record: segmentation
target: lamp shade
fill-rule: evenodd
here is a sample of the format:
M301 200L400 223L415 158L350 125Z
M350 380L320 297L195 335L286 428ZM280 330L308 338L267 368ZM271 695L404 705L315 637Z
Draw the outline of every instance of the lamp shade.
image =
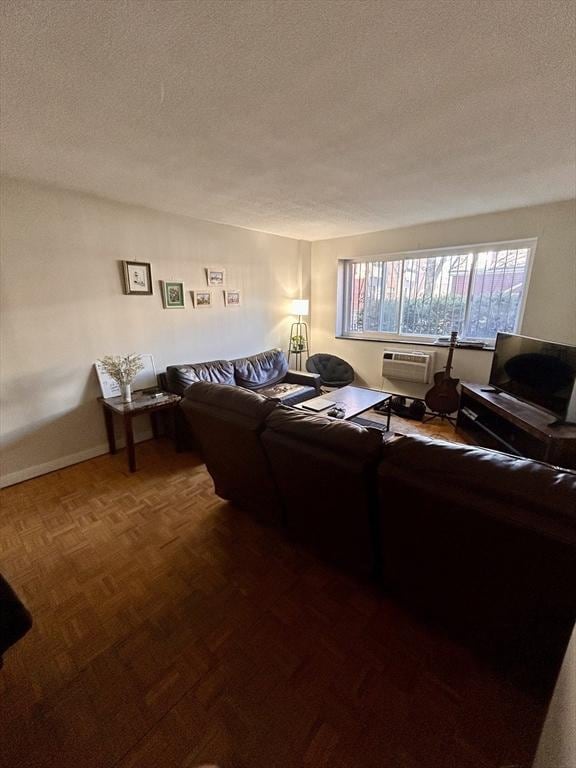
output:
M292 314L299 315L309 315L309 299L293 299L291 305Z

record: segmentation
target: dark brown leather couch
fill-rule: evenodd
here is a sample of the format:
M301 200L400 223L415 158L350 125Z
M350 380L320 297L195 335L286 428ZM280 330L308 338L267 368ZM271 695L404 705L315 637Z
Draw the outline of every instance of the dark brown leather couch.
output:
M183 404L205 452L207 464L219 494L266 521L281 520L290 535L327 559L357 573L371 572L381 560L383 585L391 594L443 628L512 666L516 663L544 679L559 661L576 617L576 477L574 472L484 449L409 436L382 443L381 433L321 416L304 414L237 387L197 384L187 390Z
M532 662L537 672L556 662L569 637L576 615L576 472L481 448L452 444L419 437L404 437L389 449L378 470L380 506L380 541L386 587L430 618L487 650L498 650L510 659Z
M261 522L275 524L281 521L282 509L280 500L260 438L267 417L278 405L277 401L236 386L205 383L196 383L189 386L181 406L183 412L214 482L216 494L253 514Z
M31 615L6 580L0 574L0 669L4 661L2 657L6 650L9 648L27 633L32 625Z
M379 431L317 415L309 415L281 406L268 415L262 441L271 466L272 473L284 505L286 530L293 539L314 550L324 558L358 574L374 574L377 569L376 526L377 518L376 468L380 459L383 435Z
M240 358L230 361L224 360L167 366L164 385L169 391L182 395L188 386L200 381L239 386L276 399L284 404L293 405L320 395L320 376L312 373L289 370L288 363L282 349L273 349L248 357Z
M219 360L168 366L165 373L159 376L161 387L176 394L183 395L191 384L204 382L236 386L254 391L288 405L293 405L320 395L320 376L316 374L289 370L286 358L282 350L272 349L252 356L233 360ZM174 437L178 450L187 447L196 447L184 420L177 414L173 425L166 425L169 431L174 430Z

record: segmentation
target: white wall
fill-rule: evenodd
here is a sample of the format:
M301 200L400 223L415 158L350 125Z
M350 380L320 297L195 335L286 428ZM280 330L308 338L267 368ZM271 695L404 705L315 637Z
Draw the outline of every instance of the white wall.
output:
M2 246L0 412L3 484L14 482L106 451L104 423L96 399L99 391L92 364L101 355L132 351L153 353L159 371L169 364L250 354L273 346L286 347L289 329L288 298L312 292L311 317L313 351L333 352L350 361L366 385L378 386L383 343L335 339L336 311L336 271L338 258L497 240L539 237L522 333L570 343L576 342L576 215L573 201L351 237L310 243L166 214L13 179L4 179L2 189ZM229 286L243 290L243 307L226 309L217 291L215 309L193 310L188 296L185 310L163 310L158 285L160 279L184 280L186 290L205 287L204 266L221 264L227 268ZM153 267L154 296L123 296L118 262L122 260L150 261ZM490 353L458 350L455 357L455 375L467 380L486 381L490 365ZM388 389L421 395L422 388L388 381Z
M310 245L305 242L166 214L13 179L2 180L2 241L3 275L1 293L1 427L3 484L8 484L106 451L106 442L102 414L95 398L100 394L93 368L94 361L105 354L152 352L158 371L170 364L247 355L275 346L286 348L289 330L288 298L298 296L309 279ZM204 266L225 265L228 287L242 289L242 307L225 309L221 292L213 288L216 307L197 311L191 307L189 290L206 287ZM122 294L119 260L151 261L154 287L153 296L126 296ZM184 280L187 308L164 310L158 285L159 279Z
M335 354L349 361L355 369L360 380L371 386L381 386L380 376L382 352L390 344L335 338L337 264L339 259L431 248L537 237L538 241L521 332L526 335L567 343L576 343L576 201L562 202L405 228L321 241L312 243L312 287L311 318L313 351ZM469 381L486 382L489 374L492 354L484 351L456 350L453 375ZM427 388L398 381L384 381L384 387L390 391L421 395ZM446 358L446 350L437 350L437 368L441 368ZM398 350L431 348L395 344L390 347Z
M576 629L574 629L569 643L555 687L539 742L537 753L532 768L574 768L576 764Z

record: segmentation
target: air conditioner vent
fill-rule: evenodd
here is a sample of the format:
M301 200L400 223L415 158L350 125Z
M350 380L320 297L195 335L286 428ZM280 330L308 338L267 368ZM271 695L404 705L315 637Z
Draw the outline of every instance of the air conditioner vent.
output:
M390 350L386 350L383 354L382 367L382 376L386 378L421 383L429 383L433 367L434 357L434 352L420 352L412 350L403 352L399 352Z

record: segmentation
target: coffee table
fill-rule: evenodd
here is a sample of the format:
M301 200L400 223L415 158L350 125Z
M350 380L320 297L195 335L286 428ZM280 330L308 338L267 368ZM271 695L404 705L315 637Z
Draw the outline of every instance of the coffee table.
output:
M379 405L387 403L386 412L387 416L386 431L389 431L391 410L390 405L392 397L390 393L351 385L325 393L320 396L294 406L306 413L327 416L327 410L315 411L306 407L314 404L319 400L329 400L342 406L345 411L345 420L350 420L364 412Z

